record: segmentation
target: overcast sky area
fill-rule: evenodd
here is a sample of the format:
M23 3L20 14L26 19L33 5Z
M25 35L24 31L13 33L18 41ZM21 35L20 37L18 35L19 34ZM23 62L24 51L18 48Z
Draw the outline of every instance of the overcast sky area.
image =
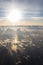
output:
M25 20L31 20L31 18L36 19L34 18L39 19L41 19L39 18L43 19L43 0L0 0L0 19L7 16L5 15L8 13L9 9L13 8L11 7L14 6L12 7L19 9L22 13L24 21Z

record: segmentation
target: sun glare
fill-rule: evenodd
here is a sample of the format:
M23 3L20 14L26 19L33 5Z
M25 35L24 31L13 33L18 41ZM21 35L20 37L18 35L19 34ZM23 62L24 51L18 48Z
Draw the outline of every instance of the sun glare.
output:
M16 22L20 20L21 20L22 15L21 17L21 11L20 11L16 9L13 9L9 11L8 17L7 17L10 22Z

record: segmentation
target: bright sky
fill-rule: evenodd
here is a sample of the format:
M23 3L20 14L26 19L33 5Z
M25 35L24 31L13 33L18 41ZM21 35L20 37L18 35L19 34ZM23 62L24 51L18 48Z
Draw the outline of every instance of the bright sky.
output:
M33 19L38 20L43 19L43 0L0 0L0 19L4 17L6 17L6 16L11 8L14 7L12 8L17 9L21 11L22 13L22 20L32 20Z

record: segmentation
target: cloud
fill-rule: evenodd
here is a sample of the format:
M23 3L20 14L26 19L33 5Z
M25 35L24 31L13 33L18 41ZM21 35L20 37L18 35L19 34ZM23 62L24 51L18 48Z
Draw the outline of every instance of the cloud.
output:
M43 0L0 0L0 7L8 8L10 5L14 4L15 8L17 6L19 8L24 9L25 8L29 10L42 10L43 12Z

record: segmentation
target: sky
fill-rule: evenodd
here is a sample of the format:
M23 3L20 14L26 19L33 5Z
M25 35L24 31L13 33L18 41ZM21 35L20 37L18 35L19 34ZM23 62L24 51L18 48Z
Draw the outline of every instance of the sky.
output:
M40 20L41 19L42 21L43 17L43 0L0 0L0 18L1 20L4 16L5 18L7 14L9 10L9 9L13 7L19 9L22 13L22 20L32 20L32 19L36 20Z

